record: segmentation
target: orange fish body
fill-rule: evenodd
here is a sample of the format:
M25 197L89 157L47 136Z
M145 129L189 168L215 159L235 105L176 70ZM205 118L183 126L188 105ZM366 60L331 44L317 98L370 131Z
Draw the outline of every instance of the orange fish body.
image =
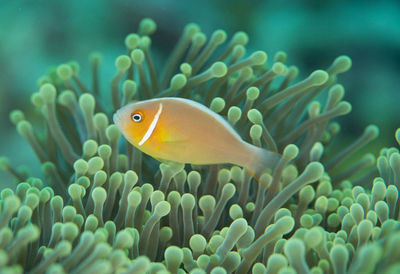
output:
M169 161L194 164L198 165L228 163L239 165L245 167L256 176L260 176L262 171L275 166L280 157L273 153L250 144L242 140L229 123L220 116L200 103L187 99L171 97L165 97L128 104L117 111L114 115L114 122L119 128L127 140L141 151L161 161Z

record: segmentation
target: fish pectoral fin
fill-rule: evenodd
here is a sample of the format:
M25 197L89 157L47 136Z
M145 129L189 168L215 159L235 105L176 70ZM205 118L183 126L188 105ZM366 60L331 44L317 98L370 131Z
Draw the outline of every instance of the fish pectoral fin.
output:
M154 157L153 158L160 162L168 165L171 161L172 162L174 161L167 160L162 158Z
M161 141L165 144L185 144L191 139L185 138L168 138L170 139L165 139Z
M162 163L167 165L171 168L173 169L180 170L184 168L185 164L183 163L178 162L170 160L162 159L163 158L159 158L153 157L157 160Z

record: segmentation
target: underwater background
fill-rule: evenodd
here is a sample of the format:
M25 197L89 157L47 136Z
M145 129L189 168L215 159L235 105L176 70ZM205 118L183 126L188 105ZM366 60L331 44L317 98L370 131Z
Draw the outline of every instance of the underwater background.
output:
M344 142L361 133L364 127L371 122L381 129L380 137L368 149L376 154L381 147L394 145L393 132L399 126L400 78L400 2L387 0L378 2L362 1L262 1L258 0L210 1L120 1L50 1L0 1L0 29L2 40L0 44L0 62L1 66L0 83L0 154L8 156L15 165L26 164L36 177L40 175L40 166L27 142L18 135L8 116L9 112L15 108L27 110L32 107L28 96L37 89L37 80L52 65L74 60L80 63L82 79L88 78L90 74L89 53L100 50L104 57L100 80L105 87L114 72L114 60L124 49L123 40L126 35L134 31L142 18L150 17L157 22L157 31L153 38L153 52L161 64L172 49L184 26L191 21L199 24L204 32L209 34L216 28L225 29L229 35L240 30L247 32L249 36L248 51L264 50L271 56L281 49L288 53L288 63L297 65L300 70L300 78L309 74L312 70L325 67L338 55L348 55L353 59L351 71L340 76L340 81L346 89L345 99L352 103L352 113L336 120L342 125L341 138ZM0 189L12 185L12 177L1 171L2 178Z
M0 7L0 273L67 273L220 274L373 273L400 274L400 138L399 112L400 62L400 3L394 1L253 1L1 1ZM130 101L171 96L186 98L200 102L225 119L249 145L233 147L214 138L210 144L199 134L205 149L238 151L238 159L228 159L237 165L221 163L207 154L210 165L184 165L165 155L199 157L191 148L196 140L177 141L172 144L177 150L165 151L162 163L141 152L157 143L151 132L155 128L162 109L161 103L153 121L140 143L147 142L145 147L135 147L122 137L123 128L113 124L112 114ZM200 124L193 120L180 134ZM274 156L272 161L263 149L268 149Z

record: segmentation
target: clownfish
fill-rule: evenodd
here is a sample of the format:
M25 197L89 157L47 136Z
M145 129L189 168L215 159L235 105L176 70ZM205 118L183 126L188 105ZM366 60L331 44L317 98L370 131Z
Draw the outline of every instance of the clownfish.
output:
M267 168L274 169L281 158L278 154L245 142L227 121L223 117L201 104L188 99L172 97L164 97L131 103L119 109L113 116L113 120L124 136L129 142L143 152L162 162L174 162L201 165L219 164L228 163L245 167L251 175L258 179Z

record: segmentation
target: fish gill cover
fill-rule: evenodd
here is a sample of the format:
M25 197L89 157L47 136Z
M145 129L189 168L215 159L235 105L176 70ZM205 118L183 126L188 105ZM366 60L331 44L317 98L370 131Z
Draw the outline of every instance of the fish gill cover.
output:
M348 158L379 135L379 129L373 125L367 126L360 137L338 151L332 148L332 142L340 136L340 126L334 119L351 112L351 104L344 100L345 90L338 80L351 66L351 58L340 55L322 70L316 70L304 79L298 79L299 68L288 63L285 51L269 57L264 51L246 52L247 34L239 31L229 38L224 30L216 30L208 36L195 24L187 24L164 66L160 68L155 65L151 38L157 27L153 20L146 18L140 22L137 32L126 35L126 52L115 59L115 75L110 80L110 86L100 86L99 70L102 65L101 53L93 53L90 58L92 73L91 79L81 79L77 62L59 64L38 80L38 89L31 97L31 102L45 123L35 124L20 110L11 111L10 118L18 132L32 147L46 177L44 181L14 167L7 158L1 158L1 168L14 175L17 183L15 189L6 188L1 191L0 212L0 267L2 273L309 273L396 273L400 268L399 196L400 178L400 155L397 147L383 148L377 160L372 154L366 154L355 161ZM190 166L160 164L144 155L124 140L116 126L110 122L114 111L132 100L141 100L165 96L176 96L199 101L226 119L246 141L284 155L273 172L263 174L258 185L242 167L228 165ZM314 99L321 93L326 93L326 101L322 103ZM400 142L400 130L394 136ZM99 90L109 90L106 97Z

